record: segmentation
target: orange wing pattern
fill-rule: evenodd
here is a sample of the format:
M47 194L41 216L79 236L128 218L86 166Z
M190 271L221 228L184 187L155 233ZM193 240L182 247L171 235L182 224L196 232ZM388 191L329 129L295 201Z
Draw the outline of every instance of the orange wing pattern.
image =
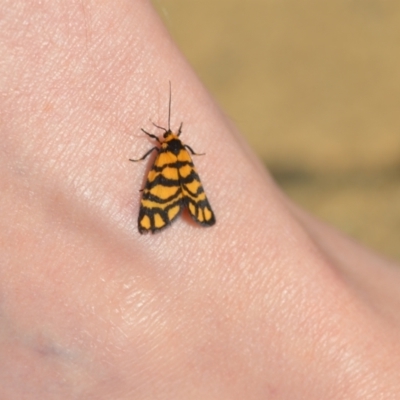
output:
M170 130L165 130L162 143L156 136L144 131L148 135L160 142L160 146L153 148L140 159L130 161L139 161L145 159L154 149L158 152L157 156L147 178L142 197L138 220L139 233L156 232L163 229L179 216L183 208L187 207L190 214L195 221L204 226L211 226L215 224L216 220L204 190L189 153L196 154L189 146L183 144L179 138L181 127L176 135Z

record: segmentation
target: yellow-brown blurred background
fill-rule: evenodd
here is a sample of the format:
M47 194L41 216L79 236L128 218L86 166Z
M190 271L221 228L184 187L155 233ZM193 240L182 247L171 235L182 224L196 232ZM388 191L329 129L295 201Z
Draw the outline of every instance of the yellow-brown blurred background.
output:
M190 0L152 0L178 45L207 87L248 140L286 193L305 208L366 244L400 261L400 1L396 0Z

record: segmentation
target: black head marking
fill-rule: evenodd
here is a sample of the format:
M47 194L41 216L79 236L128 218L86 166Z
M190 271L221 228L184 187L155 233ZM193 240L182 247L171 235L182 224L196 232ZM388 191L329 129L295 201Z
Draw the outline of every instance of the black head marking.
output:
M174 133L170 130L167 130L163 135L164 139L166 139L171 135Z

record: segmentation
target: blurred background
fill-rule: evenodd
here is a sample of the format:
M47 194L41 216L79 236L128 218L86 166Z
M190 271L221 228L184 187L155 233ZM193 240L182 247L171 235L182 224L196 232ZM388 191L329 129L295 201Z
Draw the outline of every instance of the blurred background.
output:
M318 0L152 0L155 6L178 45L206 86L253 147L284 191L296 202L314 214L367 245L400 262L400 2L396 0L338 0L326 2Z

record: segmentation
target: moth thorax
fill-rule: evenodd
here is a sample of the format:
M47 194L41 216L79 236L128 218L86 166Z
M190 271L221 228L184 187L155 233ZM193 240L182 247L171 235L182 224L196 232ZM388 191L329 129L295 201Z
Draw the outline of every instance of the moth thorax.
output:
M176 137L171 137L165 142L167 142L167 146L168 150L172 152L173 154L178 155L181 150L183 146L181 140ZM175 136L174 134L171 135Z

